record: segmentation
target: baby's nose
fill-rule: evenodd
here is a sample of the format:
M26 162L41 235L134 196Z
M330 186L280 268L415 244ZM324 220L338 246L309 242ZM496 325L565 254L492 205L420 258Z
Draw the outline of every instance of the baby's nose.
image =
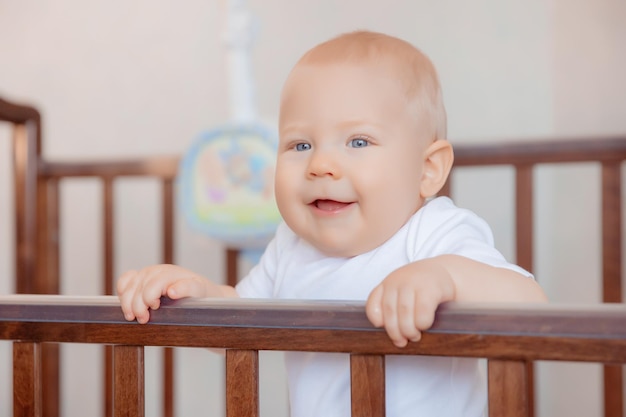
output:
M328 176L337 179L341 177L341 171L339 162L336 155L329 151L323 151L317 150L312 152L309 161L307 173L308 177L312 178Z

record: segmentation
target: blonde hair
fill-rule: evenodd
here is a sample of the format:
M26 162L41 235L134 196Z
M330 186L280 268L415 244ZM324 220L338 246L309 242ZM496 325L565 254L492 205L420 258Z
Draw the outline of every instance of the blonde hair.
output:
M430 122L431 131L433 139L446 139L447 133L447 124L442 92L436 70L429 58L413 45L401 39L380 33L367 31L356 31L344 34L317 45L302 56L297 64L355 63L360 64L365 63L384 66L394 74L406 89L407 99L409 103L414 105L416 116Z

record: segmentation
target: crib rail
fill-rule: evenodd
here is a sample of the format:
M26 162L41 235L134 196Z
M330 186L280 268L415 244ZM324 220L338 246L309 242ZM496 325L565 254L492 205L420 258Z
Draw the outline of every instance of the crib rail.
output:
M363 303L351 303L220 300L211 299L168 302L152 314L148 325L125 322L116 297L0 296L0 339L14 340L14 416L39 416L41 411L41 346L42 342L113 344L114 369L113 406L115 416L144 416L143 346L209 347L226 348L227 417L259 416L258 371L258 350L341 352L351 354L352 392L352 416L384 416L384 355L423 355L480 357L489 358L489 367L510 366L495 380L490 380L489 391L490 416L527 416L526 389L511 371L510 365L521 365L518 369L523 372L523 361L542 360L626 363L626 305L608 304L591 306L448 303L439 308L433 328L425 333L421 341L402 348L394 347L384 331L373 327L366 318Z
M616 137L580 138L576 139L568 138L553 138L541 140L527 140L516 142L489 144L470 144L466 145L460 144L454 146L455 158L455 166L475 166L514 165L518 166L551 163L598 162L606 163L624 160L626 153L626 138L615 136Z

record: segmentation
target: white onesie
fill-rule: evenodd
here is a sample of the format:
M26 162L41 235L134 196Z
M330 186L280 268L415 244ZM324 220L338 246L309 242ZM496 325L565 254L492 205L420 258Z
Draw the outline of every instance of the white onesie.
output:
M242 298L263 298L325 300L366 300L371 291L392 271L411 262L444 254L461 255L493 266L511 269L528 276L528 272L508 262L494 247L492 232L486 222L470 211L458 208L447 197L438 197L428 202L390 239L374 250L351 258L333 258L325 256L290 230L286 224L281 224L260 261L235 288ZM476 359L439 357L390 355L386 357L386 404L388 417L428 416L448 417L483 416L486 406L486 381ZM291 417L350 417L350 384L349 357L345 354L302 352L286 352L286 361L290 398Z

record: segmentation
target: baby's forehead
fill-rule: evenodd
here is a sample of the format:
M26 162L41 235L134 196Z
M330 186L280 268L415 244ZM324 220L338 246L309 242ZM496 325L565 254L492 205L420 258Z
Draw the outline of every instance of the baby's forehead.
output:
M324 61L309 61L297 63L293 68L290 75L303 76L316 76L331 77L335 75L343 76L347 73L357 73L370 74L391 79L397 79L401 70L396 63L390 61L352 60L328 60Z
M386 57L375 59L368 57L359 57L350 59L309 59L299 61L293 68L284 84L281 96L281 105L284 100L293 93L299 92L302 86L314 79L330 85L336 80L349 78L353 83L370 78L369 80L360 82L367 83L362 87L368 90L371 86L371 79L377 79L385 83L390 82L398 86L406 99L410 101L414 99L421 93L419 86L422 82L418 76L412 73L411 69L400 61ZM366 78L361 76L366 73Z
M305 55L301 60L297 62L292 71L304 68L327 68L331 67L340 68L357 69L382 72L386 73L390 76L397 76L399 72L406 68L408 62L400 57L392 55L380 55L376 56L362 55L332 55L316 54L309 56Z

